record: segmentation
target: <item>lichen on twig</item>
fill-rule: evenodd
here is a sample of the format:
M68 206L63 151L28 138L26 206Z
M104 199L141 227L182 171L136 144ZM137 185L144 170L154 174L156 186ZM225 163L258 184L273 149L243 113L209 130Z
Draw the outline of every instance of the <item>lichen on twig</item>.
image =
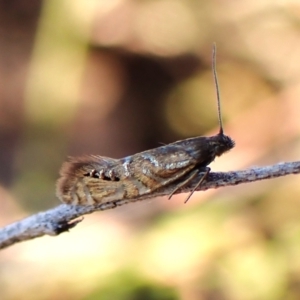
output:
M45 235L50 235L54 236L69 230L74 227L83 220L81 216L97 211L110 209L130 203L144 200L155 197L169 195L176 186L176 182L158 190L150 194L130 199L122 199L111 202L89 206L69 205L63 204L47 211L38 213L6 226L0 230L0 250L19 242L28 240ZM300 174L300 161L294 162L287 162L265 167L258 167L241 171L223 172L216 173L210 172L206 179L196 191L203 191L209 189L235 185L245 183L274 178L292 174ZM176 193L191 192L203 175L200 172L189 185L177 191Z

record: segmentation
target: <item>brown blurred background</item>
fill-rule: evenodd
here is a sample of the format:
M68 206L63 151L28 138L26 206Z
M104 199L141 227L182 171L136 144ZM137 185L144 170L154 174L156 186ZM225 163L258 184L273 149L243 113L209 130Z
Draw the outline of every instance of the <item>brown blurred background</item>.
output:
M0 226L5 225L29 215L58 205L54 192L60 166L68 155L97 154L118 158L191 136L216 134L218 127L215 90L211 72L212 42L217 44L217 67L222 99L222 109L225 132L236 141L236 148L210 165L214 171L236 170L256 165L264 165L300 159L300 1L236 0L109 0L30 0L0 0ZM0 252L0 299L154 299L213 300L300 299L300 193L299 176L289 176L279 179L194 194L188 204L183 204L186 194L178 195L170 201L164 198L150 200L87 216L84 221L69 233L56 237L45 237L15 245Z

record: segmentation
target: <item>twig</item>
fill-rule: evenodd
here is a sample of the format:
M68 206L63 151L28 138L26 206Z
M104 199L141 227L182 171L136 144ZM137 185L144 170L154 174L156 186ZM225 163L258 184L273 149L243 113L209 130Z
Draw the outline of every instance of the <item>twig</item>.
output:
M47 211L38 213L22 220L16 222L0 229L0 250L16 243L45 235L50 235L55 236L76 226L83 219L78 219L78 217L97 211L110 209L130 203L147 199L159 196L169 195L176 187L175 183L156 191L151 194L138 197L134 199L126 200L119 200L112 202L100 204L93 206L81 206L67 205L63 204ZM280 163L272 166L252 168L247 170L222 173L210 173L200 187L197 188L197 191L203 191L208 189L234 185L266 179L274 178L291 174L300 174L300 161L287 163ZM199 173L197 177L186 187L179 190L177 193L187 192L192 190L199 181L203 174Z

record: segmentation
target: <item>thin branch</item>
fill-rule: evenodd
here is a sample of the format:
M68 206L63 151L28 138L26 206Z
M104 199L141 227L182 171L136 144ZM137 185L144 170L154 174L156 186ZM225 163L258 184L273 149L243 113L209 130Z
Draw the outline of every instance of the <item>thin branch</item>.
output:
M36 214L0 229L0 249L7 247L16 243L45 235L50 235L55 236L76 226L82 219L77 218L96 211L110 209L130 203L160 196L169 195L176 186L176 182L158 190L149 195L140 196L134 199L126 200L121 199L113 202L105 203L92 206L78 206L62 204L52 209L42 212ZM252 168L247 170L222 173L210 173L200 187L197 188L197 191L203 191L209 189L235 185L250 182L284 176L291 174L300 174L300 161L287 163L280 163L272 166ZM181 189L176 193L189 192L197 185L203 174L199 173L195 179L186 187Z

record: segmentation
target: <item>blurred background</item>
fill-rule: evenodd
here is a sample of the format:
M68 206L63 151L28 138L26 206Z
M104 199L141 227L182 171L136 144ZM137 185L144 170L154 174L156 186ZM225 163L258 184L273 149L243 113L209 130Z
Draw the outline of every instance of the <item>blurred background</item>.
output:
M210 165L213 171L237 170L253 166L262 166L284 161L300 160L300 0L211 0L44 0L0 0L0 225L4 226L29 215L60 205L55 195L55 184L61 164L69 155L96 154L119 158L167 143L197 135L212 135L218 131L216 96L211 70L212 43L217 43L217 68L221 93L224 131L236 141L236 147ZM197 193L184 205L186 194L176 195L169 202L166 197L149 200L86 216L76 228L57 237L44 237L12 246L0 252L0 299L156 299L211 300L300 299L300 193L299 176L287 176L278 179Z

